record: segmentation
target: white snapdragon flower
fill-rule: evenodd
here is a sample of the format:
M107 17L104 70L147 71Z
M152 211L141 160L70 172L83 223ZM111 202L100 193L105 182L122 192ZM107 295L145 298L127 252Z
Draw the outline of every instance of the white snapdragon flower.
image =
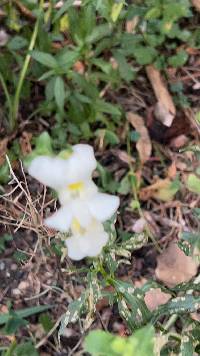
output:
M108 241L109 237L107 233L105 232L102 224L96 220L93 220L87 228L84 230L74 218L72 225L72 236L66 239L65 243L67 247L69 257L74 260L80 260L86 257L94 257L98 255L101 251Z
M72 147L73 153L65 158L57 157L40 156L34 159L31 163L28 170L30 175L31 175L42 183L56 190L61 204L61 208L51 216L45 220L45 224L49 227L64 232L68 232L71 226L73 218L77 219L82 227L84 228L90 224L92 219L96 219L100 222L103 222L111 218L118 208L119 204L119 198L108 194L98 192L98 189L92 180L92 172L96 167L96 161L92 147L84 144L79 144Z

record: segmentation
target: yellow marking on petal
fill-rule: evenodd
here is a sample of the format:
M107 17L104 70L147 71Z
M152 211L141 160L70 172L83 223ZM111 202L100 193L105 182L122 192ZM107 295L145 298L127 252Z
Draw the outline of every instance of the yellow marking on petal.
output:
M62 150L58 155L59 158L67 160L73 153L72 149L65 149L67 150Z
M83 190L84 186L84 183L80 181L80 182L73 183L68 185L69 190L74 191L79 191Z
M81 227L80 223L79 223L78 219L74 218L72 220L71 226L72 232L76 234L76 233L81 234L83 234L85 231L85 229Z

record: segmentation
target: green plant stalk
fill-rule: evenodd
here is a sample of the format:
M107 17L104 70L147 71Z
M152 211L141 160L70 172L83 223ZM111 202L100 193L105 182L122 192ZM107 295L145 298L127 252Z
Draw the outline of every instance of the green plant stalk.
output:
M9 109L9 118L11 118L12 114L12 102L11 97L8 90L6 83L1 73L0 74L0 80L2 87L4 91L4 92L7 102Z
M18 114L20 97L22 88L29 65L31 57L32 56L28 53L24 61L23 66L20 73L19 78L18 84L16 90L13 103L13 107L12 114L10 120L10 127L12 131L15 127L16 127ZM39 14L36 21L32 35L28 49L28 52L32 51L35 45L36 40L38 33L39 28L40 16L41 15ZM40 1L39 9L40 13L43 7L43 4L44 0Z

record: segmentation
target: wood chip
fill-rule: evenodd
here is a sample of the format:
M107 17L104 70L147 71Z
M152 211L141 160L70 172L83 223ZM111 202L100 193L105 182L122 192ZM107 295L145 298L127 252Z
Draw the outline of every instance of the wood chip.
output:
M140 158L142 164L143 164L147 161L148 161L151 155L152 150L152 146L148 131L146 127L145 126L143 117L140 116L140 115L130 112L127 113L127 118L128 120L135 129L140 135L140 137L136 144L136 147L138 151Z
M156 259L158 264L156 270L155 269L156 278L164 283L167 287L173 287L181 283L190 281L192 277L196 276L198 265L191 256L186 256L183 251L179 248L177 244L173 242L171 242L167 249Z
M2 165L3 164L5 160L5 156L7 151L8 138L5 138L1 140L0 143L0 165Z
M200 12L200 0L191 0L192 4L196 9L196 10Z
M171 297L171 295L167 293L162 292L160 288L154 288L156 289L151 289L145 293L145 295L144 300L146 305L150 311L153 311L158 308L158 306L162 305L167 303Z
M156 97L158 102L157 103L155 113L156 118L164 124L165 126L170 127L176 114L176 109L171 96L167 88L167 86L159 70L157 70L153 65L150 65L146 66L146 71L148 78L150 81L154 91Z

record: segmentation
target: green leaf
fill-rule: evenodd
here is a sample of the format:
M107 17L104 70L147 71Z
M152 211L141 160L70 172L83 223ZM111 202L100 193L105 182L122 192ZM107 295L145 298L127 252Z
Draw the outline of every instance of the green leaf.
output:
M125 56L119 51L115 51L114 54L114 56L118 64L118 67L121 78L128 82L134 79L135 75L135 74L131 65L129 65L127 61Z
M200 177L199 179L196 175L191 173L188 177L186 183L187 188L192 192L198 194L200 194Z
M6 243L13 240L13 239L12 235L6 233L2 235L0 239L0 253L4 252L6 248Z
M4 184L8 183L11 178L10 171L9 167L7 162L4 162L0 167L0 184Z
M50 318L49 314L41 314L39 317L39 321L43 328L46 333L47 331L47 333L53 328L54 324L52 321L51 316Z
M56 102L60 111L63 112L65 100L65 85L63 80L62 77L56 77L54 89L54 94Z
M15 311L15 315L19 317L20 318L26 318L32 315L34 315L40 313L44 311L52 308L54 306L50 305L39 305L41 306L32 307L19 310ZM0 325L6 324L10 317L10 313L5 313L0 315Z
M122 179L120 182L119 187L117 191L119 194L126 195L131 191L131 186L129 176L129 174L126 174Z
M27 343L22 343L17 346L14 350L14 354L11 355L15 356L39 356L39 354L37 350L35 348L31 342L25 342Z
M119 1L121 2L115 3L113 4L111 12L111 18L113 22L116 22L118 18L119 17L123 7L124 3L124 1Z
M69 0L65 1L61 8L57 11L53 19L53 23L57 20L72 6L74 2L74 0Z
M57 54L56 59L57 63L61 70L65 73L69 70L78 59L79 57L79 52L70 50L68 48L64 48Z
M191 295L186 295L184 296L175 298L170 301L164 305L161 306L156 309L155 313L155 317L156 319L163 315L179 314L190 313L197 311L200 306L200 297L195 297Z
M78 299L74 301L69 304L67 312L64 314L62 319L61 324L59 331L59 336L63 334L66 327L69 323L75 323L79 318L86 307L86 293L82 293L82 294Z
M31 56L37 61L45 66L50 68L55 69L58 65L56 60L51 54L43 52L37 50L33 50L31 53Z
M134 49L134 52L133 52L137 62L141 65L145 65L149 64L153 62L157 55L157 51L152 47L144 46L139 46Z
M10 335L15 334L20 327L25 326L29 323L28 322L22 318L18 316L14 311L10 312L9 318L3 330L6 335Z
M110 114L116 116L121 116L121 113L118 107L113 105L113 104L107 102L102 99L97 99L95 103L94 102L95 108L96 110L101 112Z
M111 25L107 24L103 24L96 26L90 35L87 36L86 41L86 42L91 44L94 43L95 43L100 40L104 37L108 37L111 33L112 29Z
M183 356L192 356L194 355L194 351L192 339L188 336L187 335L183 335L181 339L180 354L178 355Z
M168 61L169 65L173 66L174 67L180 67L182 66L187 62L188 56L187 52L183 50L180 50L176 55L169 57Z
M85 351L89 353L93 356L104 356L108 355L112 356L113 355L110 343L115 339L113 335L107 332L100 330L94 330L89 333L89 334L85 339L84 345Z
M139 234L134 234L134 236L133 236L127 240L121 243L121 247L124 249L130 250L131 251L139 249L145 245L146 245L148 241L148 237L147 234L141 233L137 233Z
M14 36L14 38L13 36L9 42L8 41L7 47L11 50L16 51L25 47L29 44L28 43L27 39L21 36Z
M100 330L91 331L86 338L84 343L85 351L89 353L93 356L139 356L154 356L154 330L152 326L148 326L136 331L132 336L128 337L122 337L110 334L110 333Z

